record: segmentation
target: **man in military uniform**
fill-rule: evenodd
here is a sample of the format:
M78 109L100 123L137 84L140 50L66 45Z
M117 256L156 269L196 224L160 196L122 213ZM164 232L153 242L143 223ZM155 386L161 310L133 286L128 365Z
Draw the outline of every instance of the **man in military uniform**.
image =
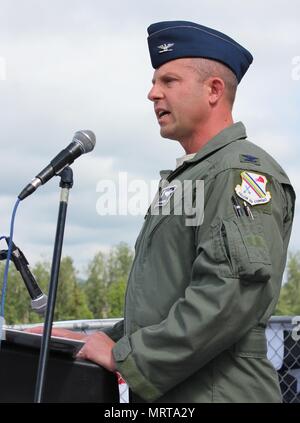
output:
M79 356L96 362L112 371L119 371L131 389L131 401L142 402L280 402L281 398L276 371L266 357L265 328L278 300L293 219L295 195L288 177L271 156L247 139L245 127L241 122L233 123L232 108L237 87L252 61L252 55L234 40L215 30L191 22L173 21L153 24L148 29L148 42L154 72L153 85L148 98L153 102L162 137L179 141L186 153L174 171L162 174L161 191L146 215L144 224L136 244L136 254L129 278L125 304L125 319L107 333L96 333L88 336ZM174 212L177 200L172 202L180 182L204 180L204 215L199 225L187 225L188 217L184 211L180 214ZM169 207L169 213L163 213L164 207ZM182 202L186 193L182 190Z

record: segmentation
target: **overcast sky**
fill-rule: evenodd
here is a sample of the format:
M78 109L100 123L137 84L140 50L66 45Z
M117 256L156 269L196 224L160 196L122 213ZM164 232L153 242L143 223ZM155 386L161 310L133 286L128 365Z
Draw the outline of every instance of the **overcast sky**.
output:
M246 126L249 139L263 147L280 162L290 177L300 198L300 144L299 140L300 68L300 33L299 26L300 4L298 0L264 2L256 0L245 2L230 0L155 0L144 2L140 0L113 0L109 2L98 0L0 0L0 117L1 121L0 212L0 234L8 234L11 213L17 196L23 187L62 149L71 142L74 133L80 129L91 129L96 134L97 143L93 152L81 157L73 164L74 186L71 190L63 254L73 256L76 267L83 273L87 263L99 249L105 250L123 240L133 246L144 216L100 216L95 209L100 195L97 191L98 182L108 179L118 181L119 172L127 172L129 182L138 179L147 183L158 178L160 169L174 168L176 158L184 154L180 145L173 141L161 139L151 103L147 99L153 73L148 53L146 29L151 23L164 20L191 20L224 32L249 49L254 57L254 62L240 85L234 111L235 122L241 120ZM16 219L15 242L24 252L31 264L42 258L52 259L59 195L58 178L54 178L20 204ZM300 250L300 208L296 213L294 229L290 246L291 251Z

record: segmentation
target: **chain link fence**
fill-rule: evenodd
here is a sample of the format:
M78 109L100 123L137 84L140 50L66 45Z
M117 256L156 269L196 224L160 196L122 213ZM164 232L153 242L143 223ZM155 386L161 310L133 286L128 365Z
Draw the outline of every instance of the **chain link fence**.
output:
M268 359L270 360L277 371L279 378L280 386L284 403L300 403L300 320L300 316L282 316L284 317L275 316L270 319L266 332L268 347Z
M286 403L300 403L300 316L273 316L270 320L266 330L266 334L268 349L267 355L278 373L283 402ZM80 320L55 322L52 326L89 333L112 326L121 319L100 319L98 320ZM128 403L128 386L119 374L118 380L119 384L120 403ZM26 326L18 325L14 328L22 329Z

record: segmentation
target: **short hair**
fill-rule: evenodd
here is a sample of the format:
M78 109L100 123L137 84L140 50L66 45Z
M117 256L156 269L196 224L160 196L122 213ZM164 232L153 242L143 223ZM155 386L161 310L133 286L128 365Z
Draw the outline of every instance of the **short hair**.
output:
M235 75L228 66L225 65L220 62L214 60L203 58L192 58L193 62L195 66L193 66L199 74L200 78L200 82L205 82L208 78L213 76L218 77L224 81L225 87L225 92L226 98L231 108L233 107L234 102L236 94L238 83L237 77Z

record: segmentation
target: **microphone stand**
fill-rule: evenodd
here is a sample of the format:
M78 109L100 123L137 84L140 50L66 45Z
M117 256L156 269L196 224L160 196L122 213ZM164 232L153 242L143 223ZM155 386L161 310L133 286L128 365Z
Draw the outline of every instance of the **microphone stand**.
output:
M60 184L61 192L57 224L55 241L52 261L50 282L48 296L48 301L42 339L36 385L34 403L41 403L44 390L45 376L49 351L49 345L51 334L56 297L60 265L63 241L67 209L68 203L69 191L73 185L73 173L71 167L67 167L58 175L61 179Z

